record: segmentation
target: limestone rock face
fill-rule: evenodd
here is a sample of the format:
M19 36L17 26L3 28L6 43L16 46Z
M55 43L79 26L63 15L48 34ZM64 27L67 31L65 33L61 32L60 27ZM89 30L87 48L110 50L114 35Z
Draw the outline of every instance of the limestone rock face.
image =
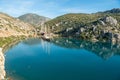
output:
M5 72L4 65L5 59L2 52L2 48L0 48L0 80L3 80L5 76Z
M109 17L105 17L104 20L105 22L111 24L109 25L117 26L118 22L117 24L117 20L110 16Z

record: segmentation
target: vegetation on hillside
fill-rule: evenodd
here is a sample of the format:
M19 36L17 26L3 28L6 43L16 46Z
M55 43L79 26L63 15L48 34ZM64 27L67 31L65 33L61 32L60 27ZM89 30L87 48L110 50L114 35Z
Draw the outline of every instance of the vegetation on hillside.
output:
M48 32L51 33L66 37L74 37L83 39L92 40L90 39L94 40L98 40L109 41L107 40L112 41L115 39L120 38L119 33L120 27L119 23L120 25L120 9L111 9L113 10L104 11L106 12L101 12L90 14L85 14L81 13L77 14L72 13L63 15L56 18L45 23L44 27L47 27ZM115 37L113 36L117 36L117 38Z
M43 23L47 21L51 19L43 16L40 16L36 14L30 13L27 14L25 14L18 17L20 20L30 24L34 26L34 27L38 27L42 24L45 24Z
M25 22L19 20L19 19L14 18L6 14L2 13L0 13L0 37L6 37L13 36L17 36L26 35L26 36L30 35L34 35L35 31L35 28L31 25L27 23L23 23Z
M9 37L0 37L0 47L5 47L12 43L13 42L24 39L25 37L25 36L13 37L15 36L11 36Z

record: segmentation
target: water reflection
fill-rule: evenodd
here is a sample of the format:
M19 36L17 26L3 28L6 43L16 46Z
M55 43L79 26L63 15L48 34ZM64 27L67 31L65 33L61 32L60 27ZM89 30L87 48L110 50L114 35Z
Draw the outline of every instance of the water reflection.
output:
M41 45L43 49L46 53L50 54L51 51L50 48L51 50L50 43L41 39Z
M101 57L104 59L107 59L111 57L112 56L116 55L120 55L120 44L107 43L103 42L97 42L83 41L78 40L74 39L64 38L56 38L51 41L51 42L59 46L67 48L80 49L85 49L92 52Z
M33 45L37 45L41 43L41 40L40 39L30 38L31 39L24 40L23 43L24 44L31 46Z
M44 53L50 54L50 43L41 39L37 38L38 39L33 38L32 39L28 39L24 41L23 40L23 44L31 46L36 45L42 44L41 45L42 49L46 52Z
M15 47L7 51L6 53L5 60L6 58L5 65L5 66L7 77L10 77L10 79L17 80L119 80L120 78L119 79L120 69L119 71L120 64L120 60L119 56L115 56L113 55L119 55L120 49L120 48L119 44L104 43L98 42L81 41L79 40L64 38L55 38L50 42L48 42L41 39L31 39L25 40L16 45ZM102 57L103 59L99 58L95 55ZM108 61L102 60L104 59L108 59L109 58L111 59L107 60ZM112 55L113 56L115 57L110 58ZM92 54L93 53L94 53L97 55Z
M21 42L21 40L15 40L17 41L12 41L14 42L10 43L3 47L3 51L4 53L8 51L6 50L8 50L12 48L17 45L17 44Z
M50 54L51 52L51 43L53 43L55 45L66 48L79 49L84 49L92 52L104 59L107 59L115 55L120 55L120 44L107 43L103 42L96 42L84 41L75 39L65 38L55 38L50 41L52 42L48 42L41 39L36 39L32 38L34 39L29 39L22 41L23 44L31 46L34 45L39 45L41 44L42 49L46 52L44 53ZM8 50L20 42L18 41L16 41L12 43L7 45L4 49L4 52Z

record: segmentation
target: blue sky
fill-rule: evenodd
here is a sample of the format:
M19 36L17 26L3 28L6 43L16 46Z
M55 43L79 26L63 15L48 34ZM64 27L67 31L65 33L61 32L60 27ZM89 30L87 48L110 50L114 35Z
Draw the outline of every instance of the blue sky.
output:
M113 8L120 8L120 0L0 0L0 12L3 12L15 17L17 17L24 14L29 13L34 13L44 16L48 17L53 18L57 16L62 15L68 13L92 13L100 11L109 10Z

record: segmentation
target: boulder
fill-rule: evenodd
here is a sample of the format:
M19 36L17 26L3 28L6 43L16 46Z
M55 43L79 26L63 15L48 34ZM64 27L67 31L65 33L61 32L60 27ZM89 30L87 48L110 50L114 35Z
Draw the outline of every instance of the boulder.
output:
M67 27L66 32L70 32L73 31L73 28L68 28Z
M108 16L104 18L103 21L107 23L108 23L113 26L117 26L118 23L117 20L110 16Z
M85 28L80 28L80 31L81 33L85 31Z
M114 34L114 38L119 39L120 39L120 34Z

